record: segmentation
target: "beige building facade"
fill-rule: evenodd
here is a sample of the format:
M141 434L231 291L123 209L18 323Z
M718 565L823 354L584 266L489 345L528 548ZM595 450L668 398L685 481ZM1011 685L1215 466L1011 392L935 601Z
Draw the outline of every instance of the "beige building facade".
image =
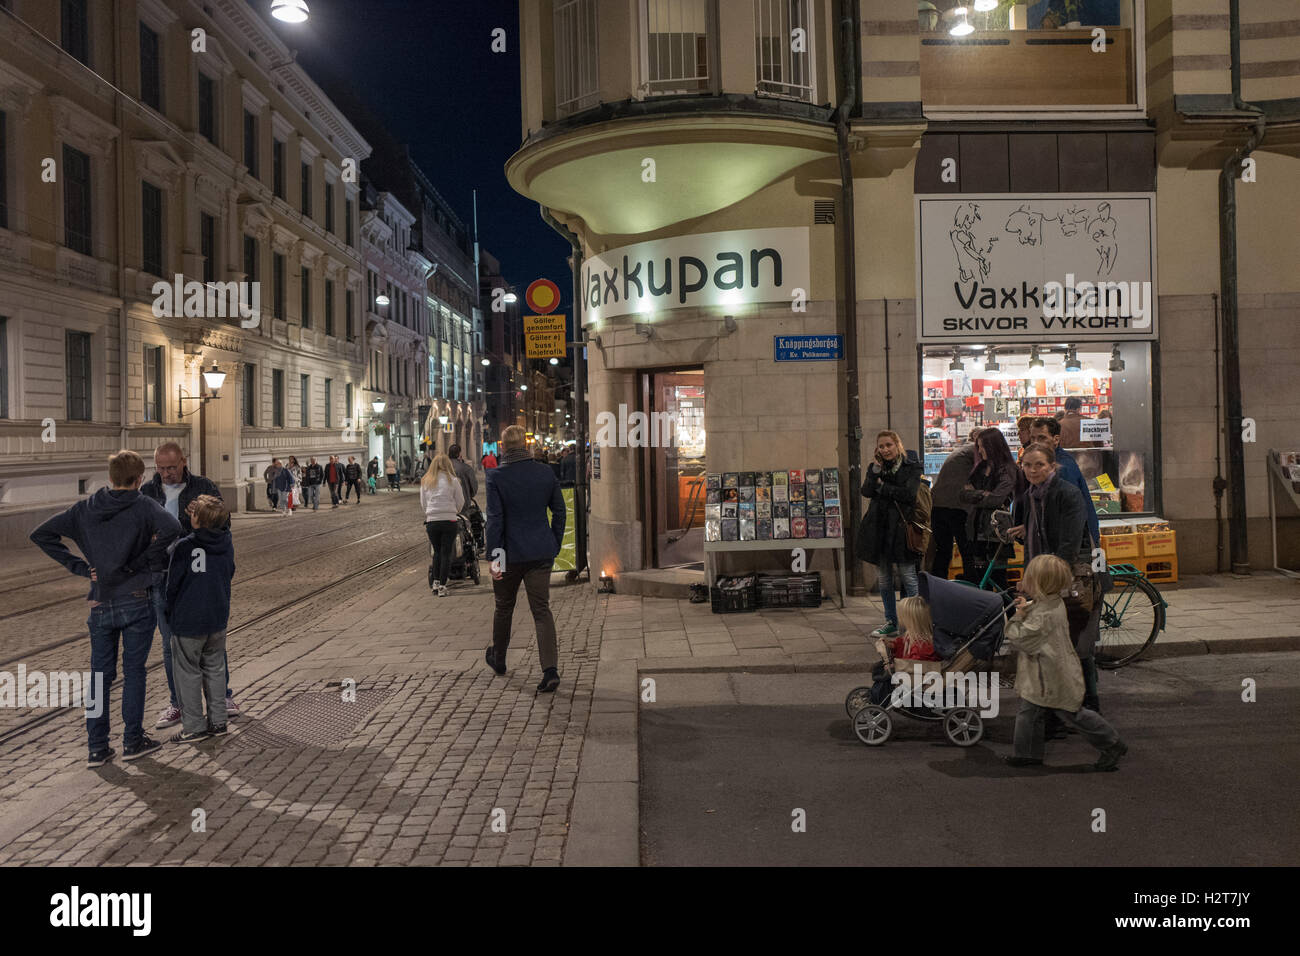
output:
M589 565L598 575L699 561L702 475L838 467L847 529L853 427L861 426L860 463L870 462L878 429L894 428L932 472L972 425L998 423L1011 439L1020 414L1051 415L1075 396L1099 430L1079 455L1109 520L1167 520L1176 531L1181 575L1272 565L1266 450L1300 447L1288 377L1300 357L1300 234L1300 33L1291 4L1242 0L1237 18L1227 0L1098 0L1075 5L1080 22L1063 19L1056 3L1001 5L991 12L941 1L920 13L912 0L773 2L765 0L545 0L520 4L524 144L506 165L512 186L547 209L580 241L593 463ZM596 427L637 413L666 415L687 438L666 448ZM1291 507L1279 525L1282 564L1300 564L1300 526ZM836 108L842 104L854 230L848 234ZM779 553L721 555L723 568L787 562ZM1220 256L1220 229L1229 229L1235 210L1235 256ZM1241 427L1234 422L1230 365L1239 367ZM1234 481L1231 433L1242 428L1241 475ZM1245 521L1233 519L1234 494L1244 499ZM1215 474L1229 486L1216 508ZM1220 170L1234 168L1223 200Z

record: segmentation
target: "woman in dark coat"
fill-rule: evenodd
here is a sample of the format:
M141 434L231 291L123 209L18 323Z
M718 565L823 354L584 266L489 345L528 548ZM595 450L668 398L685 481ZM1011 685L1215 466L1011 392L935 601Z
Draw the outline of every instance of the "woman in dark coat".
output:
M999 546L991 521L994 511L1009 507L1013 497L1023 484L1024 479L1002 433L996 428L982 429L975 441L974 465L965 486L958 496L961 503L969 508L966 535L978 565L967 573L967 579L978 583L985 567L994 557ZM1004 568L993 571L992 578L997 587L1006 590L1008 577Z
M1097 670L1093 654L1098 636L1105 578L1092 574L1092 540L1087 525L1085 507L1092 507L1075 485L1059 478L1055 450L1042 443L1035 443L1025 450L1021 464L1027 483L1024 491L1016 500L1013 516L1016 525L1010 532L1024 541L1026 565L1039 554L1050 553L1065 560L1075 571L1080 593L1067 595L1065 603L1071 638L1082 664L1085 681L1084 707L1100 712L1097 694Z
M875 460L869 467L860 493L871 502L858 532L857 552L862 561L876 566L886 621L884 625L873 632L873 636L887 637L897 635L896 589L892 566L897 565L905 596L917 596L919 588L918 573L921 555L908 550L904 522L911 517L923 471L920 463L907 461L902 440L896 432L887 430L878 433Z

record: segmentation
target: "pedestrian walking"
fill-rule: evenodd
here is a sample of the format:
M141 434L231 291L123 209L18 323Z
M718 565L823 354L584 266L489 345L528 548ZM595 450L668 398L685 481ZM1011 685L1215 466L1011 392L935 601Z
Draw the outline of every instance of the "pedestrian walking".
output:
M380 470L378 457L376 456L367 463L366 474L368 489L370 494L375 494L377 491L377 483Z
M974 466L975 456L975 439L981 429L972 429L970 440L955 447L943 463L933 484L931 519L933 550L929 573L945 580L949 574L954 542L958 548L964 570L969 572L974 564L974 556L967 537L967 526L970 510L961 500L961 491Z
M181 524L160 505L139 493L145 468L143 459L133 451L122 449L107 460L111 488L103 488L37 527L30 535L32 542L74 574L90 578L88 630L90 634L92 686L98 699L88 706L86 723L89 749L88 768L101 766L117 754L110 746L110 688L116 677L120 641L122 657L123 687L122 692L123 760L136 760L161 746L144 732L145 670L156 622L153 604L149 594L154 571L166 568L167 546L181 535ZM64 537L76 544L84 558L73 555L63 542Z
M576 465L577 457L573 446L569 446L564 449L561 457L560 480L562 487L574 487L576 480Z
M289 511L291 512L297 509L301 504L303 470L295 457L291 455L286 466L293 479L293 483L289 495Z
M396 460L391 456L387 458L385 465L385 472L388 483L388 489L390 492L395 490L400 491L399 477L398 473Z
M491 470L498 467L498 459L490 450L481 457L481 465L485 471Z
M361 479L362 471L354 456L349 456L348 463L344 469L347 486L345 497L345 502L350 498L351 494L355 489L357 504L361 504Z
M337 455L331 455L325 469L325 479L329 486L332 508L337 508L343 498L343 487L345 480L344 468Z
M900 436L891 429L878 432L875 459L869 467L860 493L871 501L860 526L856 548L859 559L876 566L886 623L872 632L872 637L891 637L899 634L896 607L895 565L906 597L919 594L919 563L921 555L909 549L905 525L912 518L923 470L919 463L906 460L906 453Z
M292 470L287 466L283 466L275 475L274 482L277 498L277 508L283 516L290 516L292 512L292 492L295 484L295 480Z
M973 464L960 493L961 503L969 509L966 532L973 561L966 565L966 579L979 584L985 569L997 554L1000 544L992 525L992 516L995 511L1009 508L1014 494L1024 486L1024 479L1004 437L997 428L982 429L975 441L975 454ZM991 579L1001 590L1007 588L1007 573L1004 567L993 570Z
M279 493L276 487L276 482L280 472L284 468L279 458L273 458L270 465L264 470L264 479L266 483L266 489L268 502L273 511L279 509Z
M1065 724L1073 727L1101 753L1093 769L1112 772L1129 748L1111 725L1099 714L1084 704L1085 680L1070 637L1066 611L1060 593L1070 587L1074 576L1070 564L1053 554L1040 554L1027 564L1019 588L1022 593L1014 600L1015 616L1006 626L1005 636L1017 652L1016 688L1021 700L1014 731L1014 754L1004 760L1014 767L1042 765L1045 735L1044 719L1049 713Z
M477 495L477 480L474 469L461 459L461 447L457 444L452 444L448 449L446 457L450 459L452 466L465 494L461 510L465 511Z
M208 496L221 500L221 494L216 484L205 477L190 473L181 446L175 442L165 442L155 450L155 476L141 486L141 493L159 504L180 523L183 534L191 534L195 530L190 513L199 497ZM169 690L169 704L160 714L155 724L155 729L164 729L180 723L182 716L177 695L172 656L172 636L166 604L166 573L161 570L155 573L150 591L163 652L163 662ZM230 688L228 662L223 661L228 712L235 716L239 711Z
M304 505L310 505L313 511L317 511L319 507L320 487L324 479L324 469L317 462L316 458L312 457L303 471L302 481Z
M196 499L193 506L194 532L180 540L172 552L167 578L167 614L172 627L172 656L175 663L177 695L182 709L182 729L170 739L176 743L190 743L227 732L225 681L226 640L232 581L235 569L228 514L220 499L204 495Z
M463 486L448 455L437 455L431 467L422 478L420 490L421 504L425 514L425 530L433 551L433 573L431 588L440 597L448 595L447 583L456 539L459 529L458 517L466 502Z
M403 452L402 459L401 475L409 481L412 471L412 460L409 454Z
M497 675L505 675L511 632L511 622L520 584L525 587L536 630L540 663L544 671L538 692L553 692L559 684L555 623L549 607L549 588L552 565L563 543L566 515L564 500L554 473L543 463L533 460L526 446L526 433L521 426L511 425L502 434L504 463L487 473L487 545L492 571L495 606L492 643L484 658ZM505 556L500 566L495 558Z

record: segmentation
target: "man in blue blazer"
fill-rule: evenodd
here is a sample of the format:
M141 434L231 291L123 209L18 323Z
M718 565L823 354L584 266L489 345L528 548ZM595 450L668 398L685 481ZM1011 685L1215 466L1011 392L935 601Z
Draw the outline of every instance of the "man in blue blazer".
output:
M492 572L495 601L492 645L487 648L485 660L495 673L504 676L513 614L520 584L524 584L536 629L543 678L537 689L541 692L553 692L559 684L556 628L549 606L549 586L553 563L562 545L566 520L566 510L558 479L549 465L533 459L526 446L526 432L516 425L506 428L502 435L503 455L499 467L486 472L487 504L487 549Z

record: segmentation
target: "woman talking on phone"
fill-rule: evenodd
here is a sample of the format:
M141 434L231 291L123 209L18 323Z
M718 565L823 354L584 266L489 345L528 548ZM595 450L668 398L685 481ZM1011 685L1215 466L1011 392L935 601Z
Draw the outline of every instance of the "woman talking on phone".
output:
M876 566L886 621L872 636L885 637L898 635L898 624L893 566L897 565L905 596L917 596L919 587L918 571L921 555L909 549L905 525L912 515L923 470L919 463L907 461L902 439L893 430L884 430L877 434L875 460L868 468L860 493L871 502L858 530L857 555L865 562Z

